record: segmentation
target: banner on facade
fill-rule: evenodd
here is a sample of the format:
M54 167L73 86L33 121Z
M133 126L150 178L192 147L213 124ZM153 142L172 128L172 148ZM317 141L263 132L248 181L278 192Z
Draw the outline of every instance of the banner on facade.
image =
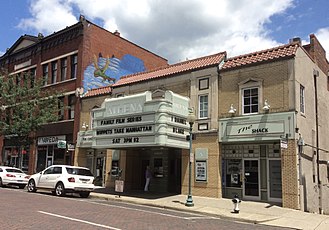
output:
M196 181L207 181L207 161L203 160L205 161L196 161L196 166L194 167L196 167L195 171L196 169Z
M281 139L280 142L280 147L283 149L287 149L288 148L288 144L287 139Z
M57 145L58 148L62 149L66 149L66 141L62 140L58 140Z

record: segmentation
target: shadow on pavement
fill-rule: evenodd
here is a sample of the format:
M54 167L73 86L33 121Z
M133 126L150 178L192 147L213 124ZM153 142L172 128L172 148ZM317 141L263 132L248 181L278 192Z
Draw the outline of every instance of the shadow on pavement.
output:
M108 194L120 196L125 196L152 200L153 199L157 199L171 196L178 195L178 193L153 192L151 191L145 192L141 190L137 190L125 191L121 193L115 191L114 188L95 188L93 192L95 193Z

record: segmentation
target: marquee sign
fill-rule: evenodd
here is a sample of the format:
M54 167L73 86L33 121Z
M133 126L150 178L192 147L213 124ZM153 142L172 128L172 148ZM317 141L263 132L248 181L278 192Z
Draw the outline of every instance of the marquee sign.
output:
M92 143L90 147L95 148L111 148L115 149L133 147L158 146L162 146L184 148L188 149L188 143L185 139L189 132L189 125L186 120L188 114L189 102L189 98L181 96L170 91L163 91L163 96L160 98L153 98L154 92L147 91L143 93L119 98L105 99L101 108L93 109L94 117L94 122ZM78 145L83 146L83 137L78 139Z

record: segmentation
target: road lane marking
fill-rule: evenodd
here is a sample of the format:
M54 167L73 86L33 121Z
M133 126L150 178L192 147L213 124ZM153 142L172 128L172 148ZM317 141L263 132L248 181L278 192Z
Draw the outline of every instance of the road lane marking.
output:
M85 202L100 205L113 207L123 209L141 212L155 214L169 217L187 220L198 219L219 219L221 218L207 216L203 215L192 214L188 212L182 211L171 210L157 207L155 207L144 205L129 203L130 204L125 203L128 205L140 207L146 207L150 209L163 210L170 212L181 213L188 215L191 215L188 217L180 216L158 212L145 210L137 208L127 207L118 205L110 204L98 203L98 202L83 200L83 202Z
M121 230L121 229L105 225L95 223L87 221L74 218L64 216L52 213L42 211L38 211L38 212L43 214L52 216L65 219L74 221L83 223L96 226L99 227L105 228L108 229L117 230Z

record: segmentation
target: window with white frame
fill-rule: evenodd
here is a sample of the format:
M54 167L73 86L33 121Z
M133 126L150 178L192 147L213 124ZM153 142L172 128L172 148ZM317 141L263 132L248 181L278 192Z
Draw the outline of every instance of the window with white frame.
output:
M92 129L95 125L94 121L95 115L93 109L96 109L100 107L98 106L94 106L90 112L90 126Z
M44 64L42 67L43 71L43 79L44 85L47 85L48 83L48 64Z
M300 111L301 113L305 113L305 87L302 85L300 85Z
M243 114L249 114L258 113L259 107L259 88L257 87L254 87L250 88L246 88L242 89L242 106Z
M30 71L31 78L30 79L30 86L32 89L35 85L36 81L36 68L32 68Z
M63 58L62 58L60 62L61 64L61 81L62 81L66 80L67 76L67 57Z
M208 118L208 95L199 95L199 118Z
M74 119L74 115L76 114L74 114L75 102L75 95L69 95L68 98L68 113L69 119Z
M78 58L77 54L75 54L71 56L71 79L73 79L77 78L77 72Z
M57 61L53 61L51 64L51 83L53 84L57 82Z

